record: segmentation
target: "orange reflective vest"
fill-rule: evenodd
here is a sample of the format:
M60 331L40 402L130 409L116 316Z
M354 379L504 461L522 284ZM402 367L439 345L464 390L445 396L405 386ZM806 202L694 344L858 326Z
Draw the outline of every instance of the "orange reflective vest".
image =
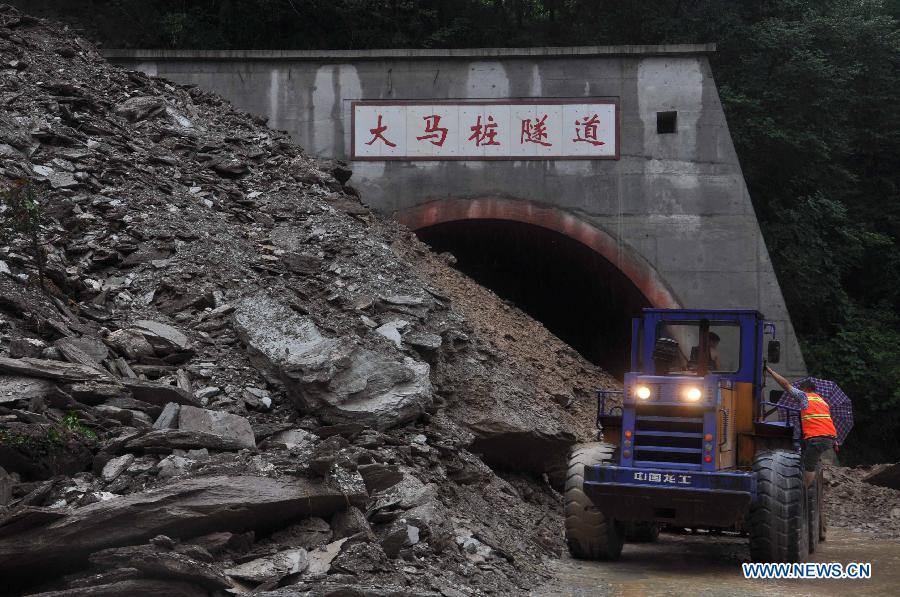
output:
M804 439L819 436L837 436L836 430L830 415L830 409L828 403L819 395L813 392L807 392L808 404L807 408L801 411L801 421L803 436Z

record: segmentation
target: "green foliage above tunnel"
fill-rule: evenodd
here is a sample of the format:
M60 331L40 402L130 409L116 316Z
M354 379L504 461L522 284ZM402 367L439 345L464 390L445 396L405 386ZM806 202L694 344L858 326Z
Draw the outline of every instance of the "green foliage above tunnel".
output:
M108 47L338 49L401 47L494 47L717 42L713 66L750 191L812 374L837 380L857 402L859 425L845 453L857 458L899 458L900 444L892 440L900 427L900 315L900 253L896 244L900 219L900 113L895 105L900 93L900 33L897 26L899 0L645 0L639 3L602 0L211 0L189 2L178 0L22 0L12 3L30 12L45 12L68 20Z

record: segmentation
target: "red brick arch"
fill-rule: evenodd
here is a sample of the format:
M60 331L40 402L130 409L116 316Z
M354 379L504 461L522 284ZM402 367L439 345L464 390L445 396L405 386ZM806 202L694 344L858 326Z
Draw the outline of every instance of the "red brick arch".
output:
M507 220L534 225L555 231L582 243L616 266L635 286L654 308L680 308L680 304L670 288L651 264L629 247L604 230L587 222L568 212L523 200L494 197L483 197L474 199L447 199L434 201L394 213L394 218L413 230L448 222L466 220Z

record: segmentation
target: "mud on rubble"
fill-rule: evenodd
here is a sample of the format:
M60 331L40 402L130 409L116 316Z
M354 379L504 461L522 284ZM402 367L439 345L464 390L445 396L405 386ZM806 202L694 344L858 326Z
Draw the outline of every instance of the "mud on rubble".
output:
M36 257L27 238L11 234L0 246L0 574L16 592L76 595L199 595L250 592L321 595L350 586L366 594L457 595L519 592L547 575L541 558L562 553L560 500L552 485L569 445L593 438L592 390L614 382L516 309L456 273L407 230L368 211L350 186L351 172L342 162L317 162L258 118L235 111L218 96L111 66L74 33L0 5L0 186L8 194L20 180L30 180L44 214L41 231L47 290L40 289Z

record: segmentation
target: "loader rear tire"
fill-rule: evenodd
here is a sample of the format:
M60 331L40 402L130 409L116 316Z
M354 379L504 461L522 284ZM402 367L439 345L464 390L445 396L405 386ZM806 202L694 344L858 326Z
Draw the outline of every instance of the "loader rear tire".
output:
M625 528L625 540L628 542L655 542L659 536L659 523L652 521L643 521L639 522L634 522L626 523Z
M618 559L622 551L624 540L624 525L620 522L606 518L585 493L583 487L585 466L608 463L612 458L615 447L605 443L597 442L575 446L570 456L565 489L565 533L567 545L572 556L579 559L596 560L609 560Z
M754 458L753 469L757 485L757 498L750 508L750 548L751 560L758 562L804 562L809 554L808 502L807 493L803 477L799 454L793 451L777 450L760 452Z

